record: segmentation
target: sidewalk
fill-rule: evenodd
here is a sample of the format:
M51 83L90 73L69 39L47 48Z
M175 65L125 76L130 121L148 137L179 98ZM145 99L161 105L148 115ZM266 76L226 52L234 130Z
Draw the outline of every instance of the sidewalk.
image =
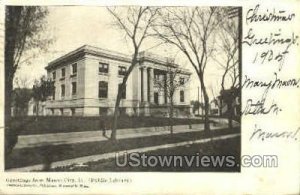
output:
M54 168L68 166L74 166L72 167L81 166L85 166L84 164L88 162L95 162L101 160L107 160L113 158L115 158L116 153L123 154L125 154L125 152L129 153L140 152L138 153L145 152L154 151L159 149L163 149L172 148L193 144L206 143L212 140L216 141L217 140L222 140L234 138L240 136L240 133L236 133L234 134L217 136L212 138L208 138L200 139L190 141L176 142L178 143L165 144L154 146L144 147L128 150L119 151L101 154L99 154L87 156L65 160L58 161L54 162L50 165L52 169ZM23 167L7 169L6 171L11 172L22 172L37 171L41 171L43 170L45 165L43 164L38 164L34 165Z
M66 133L57 133L49 134L31 135L19 136L17 146L16 144L15 149L36 147L40 146L65 144L78 143L93 142L107 140L110 136L112 130L106 130L106 137L102 136L102 131L97 131L74 132ZM144 137L156 135L162 135L171 133L168 126L164 126L162 127L151 127L123 129L117 130L117 139L123 139L139 137ZM204 129L204 124L193 124L190 130L188 125L178 125L173 127L173 133L180 133L196 131L200 131ZM228 124L222 123L215 126L211 124L211 129L213 130L217 129L226 128Z

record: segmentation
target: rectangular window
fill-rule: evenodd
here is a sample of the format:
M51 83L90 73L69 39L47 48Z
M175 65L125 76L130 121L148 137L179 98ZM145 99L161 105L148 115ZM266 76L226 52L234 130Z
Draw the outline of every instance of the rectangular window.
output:
M125 75L126 73L126 67L124 66L119 66L118 69L118 74L121 75Z
M62 68L61 71L61 77L64 78L65 76L65 68Z
M75 64L72 64L72 74L75 75L77 74L77 63L73 63Z
M154 103L158 105L159 103L159 97L158 92L154 92Z
M184 91L182 89L180 92L180 102L184 102Z
M185 83L185 79L181 77L180 80L180 85L184 85Z
M61 97L64 97L65 95L65 85L63 83L61 86Z
M60 113L63 117L64 114L64 112L63 108L60 108Z
M99 73L108 73L109 65L107 63L103 63L99 62Z
M52 76L53 82L56 78L56 72L54 72L56 71L52 72Z
M122 90L121 87L122 84L119 84L119 88L118 86L119 90L121 90L121 99L126 99L126 84Z
M77 83L76 82L72 82L72 95L76 95L77 91Z
M104 81L100 81L99 83L98 90L98 97L101 98L107 98L108 94L108 83Z
M74 116L76 112L75 113L75 108L71 108L71 115Z
M54 86L52 96L52 100L55 100L55 92L56 88Z

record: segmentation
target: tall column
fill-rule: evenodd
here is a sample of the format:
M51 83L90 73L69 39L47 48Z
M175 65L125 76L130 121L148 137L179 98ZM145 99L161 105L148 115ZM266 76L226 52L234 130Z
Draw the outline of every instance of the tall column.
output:
M167 77L168 73L164 74L164 78L163 76L164 82L164 103L166 104L169 102L167 101L168 97L167 99L168 93L167 95L168 91L167 93L167 86L168 88L167 84L168 86L167 80L168 78Z
M140 99L142 103L144 100L144 83L143 85L144 81L144 76L143 71L144 73L143 69L145 68L141 67L140 70L140 80L141 78L140 83L141 89L140 87L141 91L140 89L141 94L140 92L141 99Z
M137 77L134 77L133 75L133 83L137 82L137 99L140 103L141 99L141 72L140 68L138 68L137 73Z
M164 104L164 93L165 95L164 90L160 89L159 92L159 104ZM161 84L164 80L164 76L165 75L161 74L159 76L159 81ZM161 85L160 88L162 87Z
M154 103L154 88L153 90L154 86L154 70L153 68L149 68L149 89L150 87L149 91L150 95L149 93L150 100L148 100L152 103Z
M169 91L171 87L170 85L169 87L170 83L170 77L171 79L170 74L168 71L165 76L165 82L164 80L165 84L165 103L170 103L169 100L170 96L169 98L170 94L170 91Z
M148 94L147 91L148 93L148 85L147 87L148 79L147 70L148 69L144 68L143 75L143 101L146 101L144 102L148 101L148 96L147 98Z

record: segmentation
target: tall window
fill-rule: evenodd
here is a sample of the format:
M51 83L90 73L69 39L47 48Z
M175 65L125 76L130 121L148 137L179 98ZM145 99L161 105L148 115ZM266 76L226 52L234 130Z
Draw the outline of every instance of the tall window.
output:
M72 64L72 73L73 75L77 74L77 63L73 63L75 64Z
M126 73L126 67L124 66L119 66L118 69L118 74L121 75L125 75Z
M155 74L154 76L154 80L158 82L160 79L160 75L159 74Z
M101 98L107 98L108 92L108 83L104 81L100 81L99 83L98 92L98 97Z
M75 113L75 108L71 108L71 115L74 116L76 112Z
M158 92L154 92L154 102L155 104L159 104L159 97Z
M103 63L99 62L99 73L108 73L109 65L107 63Z
M64 78L65 76L65 68L62 68L61 71L61 77Z
M185 80L182 76L180 79L180 85L184 85L185 81Z
M184 102L184 91L182 89L180 92L180 102Z
M54 72L56 71L52 72L52 76L53 82L56 78L56 72Z
M55 100L55 92L56 88L54 86L52 96L52 100Z
M121 85L120 83L118 87L120 92L120 90L122 90L121 93L121 99L126 99L126 84L123 89L121 89Z
M76 82L72 82L72 95L76 95L77 91L77 83Z
M64 97L65 95L65 85L63 83L61 86L61 97Z

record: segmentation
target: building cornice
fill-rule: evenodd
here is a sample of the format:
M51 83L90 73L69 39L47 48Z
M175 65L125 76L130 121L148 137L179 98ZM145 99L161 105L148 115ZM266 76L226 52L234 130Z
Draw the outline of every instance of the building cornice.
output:
M46 70L54 69L59 66L72 62L85 57L88 55L110 59L122 62L131 63L131 56L123 54L122 53L104 49L88 45L84 45L48 63L48 66L45 67ZM171 66L175 68L179 68L178 64L167 63L172 59L162 57L154 54L144 52L140 52L138 58L139 64L142 65L144 61L145 62L151 62L155 64L159 64L165 66ZM186 74L189 75L192 73L190 71L186 69L180 68L182 74Z
M85 45L81 47L64 55L48 63L48 66L44 68L47 70L55 68L60 65L84 57L85 55L89 55L111 59L119 61L131 63L131 59L130 56L125 55L121 53L108 50L106 50L92 46L86 45Z

